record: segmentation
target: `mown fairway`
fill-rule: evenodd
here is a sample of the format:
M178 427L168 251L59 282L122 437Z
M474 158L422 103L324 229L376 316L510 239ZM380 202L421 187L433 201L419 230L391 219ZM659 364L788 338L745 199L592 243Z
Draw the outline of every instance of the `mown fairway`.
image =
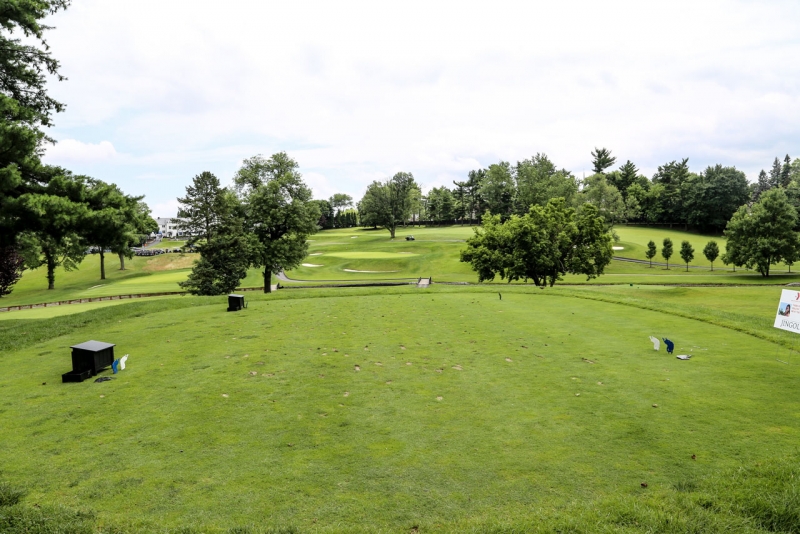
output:
M0 353L1 477L31 491L26 501L96 510L98 523L134 530L186 526L212 530L251 525L295 528L300 531L433 531L518 527L569 507L623 498L658 507L682 494L695 501L677 509L679 515L698 503L692 492L709 476L795 454L800 433L799 362L786 365L775 360L791 358L789 334L765 341L779 292L778 288L601 288L540 290L532 288L495 288L285 290L269 297L252 296L247 311L226 314L224 299L168 299L162 303L134 303L94 311L96 321L48 340L41 329L57 332L65 318L5 321L0 336L14 336L25 348ZM129 368L107 383L60 384L60 374L69 369L69 345L92 338L117 343L117 355L130 353ZM673 338L677 352L694 355L687 363L653 350L648 335ZM731 308L740 300L747 303L738 316ZM126 305L145 311L123 316ZM711 323L740 327L752 336ZM44 341L26 341L26 331Z
M297 285L370 281L412 281L420 277L432 276L435 282L477 282L476 275L468 265L459 261L464 242L474 231L472 227L464 226L399 228L395 240L391 240L387 231L358 228L324 231L313 236L309 243L309 255L300 267L287 273L290 278L308 282L291 282ZM734 273L717 259L713 273L701 250L710 239L715 239L724 252L724 239L668 229L620 226L615 229L621 240L616 244L615 256L643 260L647 242L652 239L660 249L664 237L670 237L674 243L675 251L668 270L663 265L649 265L612 261L604 276L588 282L581 276L566 276L564 284L782 284L800 280L800 274L793 272L789 275L787 266L774 266L770 278L765 278L754 272L739 269ZM47 290L46 274L43 268L26 272L11 295L0 300L0 307L73 299L153 292L182 291L178 283L188 276L197 254L166 254L154 257L137 257L126 261L127 270L120 271L117 257L109 254L106 259L107 280L100 280L99 256L88 255L78 270L67 272L57 269L55 290ZM695 248L695 259L691 265L700 267L686 272L679 255L680 241L689 240ZM241 283L241 287L261 287L264 281L259 269L252 268ZM164 242L160 247L181 246L181 242ZM415 235L416 241L405 241L407 235ZM664 262L659 253L654 262ZM506 283L497 278L496 284Z
M386 230L344 229L320 232L310 240L309 255L302 266L287 273L292 279L310 281L345 281L403 279L433 276L434 281L449 282L477 282L477 277L468 265L460 262L460 252L465 246L464 241L474 233L474 227L462 226L449 227L399 228L393 241ZM587 283L594 284L741 284L786 283L800 278L796 272L789 275L787 266L775 266L769 279L757 273L740 269L734 272L717 259L712 273L710 264L703 256L702 249L709 240L715 239L724 253L725 242L723 238L664 228L617 226L615 230L620 239L615 245L615 256L645 261L646 243L652 239L659 249L654 266L613 260L606 270L606 275ZM687 272L678 252L683 240L689 240L695 250L692 266L696 267ZM666 236L673 240L674 250L669 269L657 263L665 261L660 254L663 240ZM585 276L566 276L564 282L571 284L586 284ZM413 235L416 241L406 241L405 236ZM505 283L498 278L494 283Z

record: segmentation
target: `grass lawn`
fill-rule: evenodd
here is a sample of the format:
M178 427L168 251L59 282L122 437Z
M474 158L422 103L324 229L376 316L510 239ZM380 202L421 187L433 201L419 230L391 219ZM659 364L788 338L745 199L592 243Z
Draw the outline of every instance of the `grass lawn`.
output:
M459 261L464 242L473 232L473 227L463 226L421 228L399 228L395 240L391 240L387 231L360 228L322 231L309 239L309 255L300 267L287 273L291 279L310 281L294 285L307 285L326 281L349 282L394 280L411 281L420 277L433 277L434 282L477 282L477 277L468 265ZM153 257L136 257L126 261L126 271L120 271L117 257L109 254L106 259L107 280L100 280L98 255L87 255L79 269L68 273L59 268L56 273L56 289L47 291L46 272L42 268L25 272L11 295L0 300L0 307L83 298L126 294L181 291L178 282L185 280L199 254L166 254ZM645 244L651 239L660 244L664 237L670 236L677 245L670 268L613 261L601 278L587 282L583 276L566 276L564 284L721 284L734 285L767 284L779 285L800 281L800 272L787 273L785 266L774 266L770 278L765 278L754 272L739 269L734 274L719 263L713 272L705 268L685 271L677 252L681 239L691 239L696 250L693 265L708 266L700 251L710 237L669 229L619 226L615 228L621 239L615 246L624 248L614 252L620 256L643 260ZM264 283L259 269L252 268L241 282L241 287L260 287ZM405 241L406 235L415 235L416 241ZM725 240L716 238L723 250ZM178 247L181 242L165 242ZM505 284L497 278L495 284Z
M12 294L0 299L0 306L9 306L124 294L181 291L177 283L186 279L194 262L199 258L199 254L166 254L149 257L136 257L125 260L126 271L119 270L119 258L115 255L106 255L106 280L100 280L100 264L98 255L92 254L86 256L78 269L68 272L60 268L56 270L55 290L47 290L46 269L42 267L34 270L25 271L22 278L14 287Z
M787 347L767 341L771 326L750 319L775 314L778 288L569 287L543 291L527 287L497 287L416 288L288 290L269 296L252 295L243 313L225 313L225 298L182 298L110 307L72 316L2 322L0 336L15 336L19 349L0 352L1 479L29 490L25 502L92 510L95 526L116 526L130 532L183 526L223 533L234 527L272 527L296 532L531 531L776 531L800 527L791 514L800 501L793 463L766 467L796 454L800 431L800 367L775 361ZM68 346L92 338L116 343L117 355L130 353L129 368L107 383L60 384L60 374L69 369ZM653 350L648 335L673 338L677 353L694 355L686 362ZM771 508L752 505L782 487Z
M310 239L309 255L302 266L286 273L291 279L313 281L333 280L344 281L407 279L432 276L435 282L477 282L477 277L467 264L460 262L460 252L465 246L464 241L472 235L475 227L461 226L448 227L399 228L393 241L386 230L354 229L327 230L317 234ZM620 226L615 229L620 238L614 255L643 260L647 242L652 238L660 249L662 240L668 236L674 241L675 252L670 262L670 268L614 261L607 267L605 275L587 283L602 284L781 284L800 280L800 275L796 272L789 274L785 266L774 266L771 277L765 278L755 272L740 269L735 272L729 271L718 259L713 273L701 250L710 239L715 239L724 252L724 238L712 237L670 229ZM691 265L706 268L686 271L678 252L682 240L689 240L695 248L695 260ZM586 284L585 276L566 276L565 284ZM259 275L251 276L244 282L261 285ZM405 241L406 235L413 235L416 241ZM664 261L660 254L654 261ZM496 283L505 283L497 278Z

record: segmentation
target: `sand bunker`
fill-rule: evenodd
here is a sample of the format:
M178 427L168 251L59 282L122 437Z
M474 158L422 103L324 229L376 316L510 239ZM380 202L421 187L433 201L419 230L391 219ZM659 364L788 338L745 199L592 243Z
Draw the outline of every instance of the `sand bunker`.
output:
M399 272L395 270L389 271L381 271L363 270L343 269L345 272L358 273L392 273Z
M316 252L318 253L312 253L308 255L310 256L318 256L324 254L320 252Z
M322 267L323 265L318 264L304 263L301 265L304 267Z
M620 246L612 246L612 250L624 250L624 247Z
M392 259L405 258L405 257L417 255L413 253L399 253L375 251L359 251L345 252L334 251L326 253L326 257L330 257L346 259Z

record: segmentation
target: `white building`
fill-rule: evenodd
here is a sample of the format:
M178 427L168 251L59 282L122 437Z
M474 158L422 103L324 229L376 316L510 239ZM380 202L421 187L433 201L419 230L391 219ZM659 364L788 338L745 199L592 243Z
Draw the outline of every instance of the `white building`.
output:
M156 220L158 224L158 229L157 234L161 234L165 238L183 237L189 233L179 229L181 219L173 218L162 218L158 217Z

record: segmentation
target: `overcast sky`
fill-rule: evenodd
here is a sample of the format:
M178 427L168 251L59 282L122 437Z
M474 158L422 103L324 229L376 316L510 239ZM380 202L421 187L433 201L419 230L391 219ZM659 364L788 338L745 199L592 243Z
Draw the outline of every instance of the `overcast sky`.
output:
M800 155L800 2L669 1L665 2L479 2L316 2L139 0L135 2L74 0L71 8L51 18L48 40L69 81L50 84L51 94L68 106L50 133L60 143L48 150L46 161L120 185L127 193L144 194L155 216L175 216L178 197L196 174L209 170L227 184L245 157L284 150L297 160L317 199L342 191L359 199L368 183L407 170L426 188L465 179L467 172L503 160L515 162L541 152L580 177L591 168L591 149L608 146L621 163L630 158L648 177L664 162L687 157L696 173L711 164L736 165L752 179L777 156Z

